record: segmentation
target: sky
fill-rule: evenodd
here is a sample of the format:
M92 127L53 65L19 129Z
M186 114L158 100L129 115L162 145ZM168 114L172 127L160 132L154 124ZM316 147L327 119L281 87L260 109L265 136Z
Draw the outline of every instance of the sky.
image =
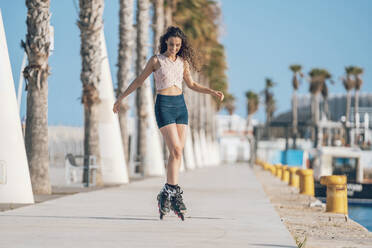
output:
M371 58L372 44L372 34L371 30L372 20L372 0L312 0L306 1L284 0L219 0L222 11L220 42L225 46L228 68L227 73L230 91L236 98L236 114L246 117L246 107L245 92L249 90L259 92L263 90L266 76L277 83L273 90L277 105L276 114L289 110L292 91L291 81L292 73L288 68L290 64L297 63L303 65L303 71L307 74L312 68L321 67L330 71L337 83L329 87L330 93L345 93L339 78L344 75L344 66L357 65L365 69L362 92L372 92L372 62ZM54 27L55 37L54 51L49 60L51 74L49 78L48 119L49 125L60 125L83 126L83 110L80 100L82 85L80 79L81 60L80 55L80 32L76 24L78 17L78 0L51 1L51 23ZM27 11L24 0L0 0L0 8L2 12L15 87L18 88L23 52L19 44L26 34L26 17ZM104 28L112 77L116 88L118 36L118 9L119 5L117 0L106 0L104 12ZM23 91L21 117L25 115L26 107L26 92ZM255 117L264 122L264 108L262 104ZM308 84L305 80L300 87L299 93L308 93ZM129 97L133 99L134 93Z

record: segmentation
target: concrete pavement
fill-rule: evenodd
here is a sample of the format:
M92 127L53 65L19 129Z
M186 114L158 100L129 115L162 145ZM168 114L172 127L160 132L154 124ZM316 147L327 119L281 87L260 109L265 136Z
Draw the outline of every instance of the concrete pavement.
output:
M157 208L156 196L164 182L164 178L151 178L141 181L134 182L127 185L90 192L86 192L55 199L41 203L0 213L0 247L14 248L53 247L80 247L98 248L107 247L219 247L297 247L293 239L281 221L279 216L270 203L263 190L250 168L246 165L231 165L225 166L205 168L180 174L180 186L185 190L183 195L188 211L184 223L171 212L163 221L159 220L159 216Z

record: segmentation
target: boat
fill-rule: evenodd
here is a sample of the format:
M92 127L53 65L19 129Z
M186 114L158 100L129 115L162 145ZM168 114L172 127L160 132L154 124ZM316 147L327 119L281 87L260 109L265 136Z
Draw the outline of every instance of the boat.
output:
M371 168L364 164L366 160L362 159L363 151L358 148L344 147L322 147L317 149L313 149L309 151L310 156L309 161L310 168L312 168L314 172L315 186L315 196L319 198L326 197L326 186L321 184L320 183L320 176L339 175L347 175L347 195L350 203L372 204L372 187ZM370 151L368 156L371 156Z

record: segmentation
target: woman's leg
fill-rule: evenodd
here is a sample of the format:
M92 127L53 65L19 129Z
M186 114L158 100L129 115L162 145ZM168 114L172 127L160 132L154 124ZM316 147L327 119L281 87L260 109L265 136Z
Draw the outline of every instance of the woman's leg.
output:
M168 161L167 170L167 183L173 185L178 184L178 176L182 157L182 153L186 138L186 125L173 123L160 128L160 130L166 143L170 153Z

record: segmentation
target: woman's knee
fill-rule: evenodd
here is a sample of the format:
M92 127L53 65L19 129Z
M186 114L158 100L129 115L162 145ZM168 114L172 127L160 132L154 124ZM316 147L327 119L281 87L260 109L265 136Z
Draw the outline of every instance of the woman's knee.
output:
M181 145L177 145L173 147L170 152L172 156L176 159L181 159L182 155L182 147Z

